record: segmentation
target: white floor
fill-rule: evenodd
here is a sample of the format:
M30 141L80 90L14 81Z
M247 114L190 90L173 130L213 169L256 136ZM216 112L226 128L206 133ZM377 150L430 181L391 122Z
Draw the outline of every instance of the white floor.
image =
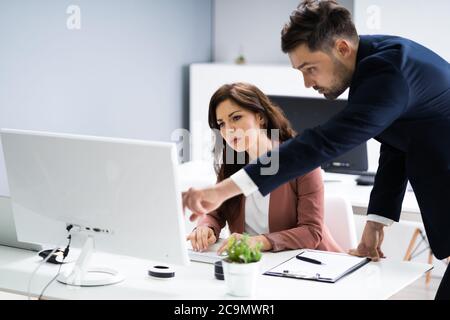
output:
M425 276L415 282L408 287L396 294L388 300L434 300L440 282L442 278L440 277L432 277L430 283L426 286L425 280Z

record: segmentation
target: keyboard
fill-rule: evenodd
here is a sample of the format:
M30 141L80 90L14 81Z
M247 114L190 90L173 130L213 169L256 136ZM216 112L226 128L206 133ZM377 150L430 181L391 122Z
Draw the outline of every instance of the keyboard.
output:
M191 250L193 249L188 249L188 255L190 260L192 261L213 264L217 261L221 260L227 256L223 255L219 256L215 251L213 252L209 251L205 252L198 252Z
M223 242L223 241L219 240L219 242L213 245L208 248L208 251L200 252L195 251L192 249L190 241L188 243L188 255L190 260L192 261L213 264L217 261L224 259L227 256L225 252L221 255L218 255L217 252Z

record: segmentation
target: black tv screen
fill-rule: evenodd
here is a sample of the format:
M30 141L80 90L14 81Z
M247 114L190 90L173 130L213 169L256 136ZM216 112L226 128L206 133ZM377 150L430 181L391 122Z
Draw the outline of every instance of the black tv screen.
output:
M339 100L331 101L324 99L297 97L273 96L268 96L272 101L281 108L291 123L292 127L300 134L306 129L317 127L323 124L333 116L346 107L347 100ZM368 163L367 144L365 143L329 162L322 165L323 170L329 172L360 175L366 173L368 169Z

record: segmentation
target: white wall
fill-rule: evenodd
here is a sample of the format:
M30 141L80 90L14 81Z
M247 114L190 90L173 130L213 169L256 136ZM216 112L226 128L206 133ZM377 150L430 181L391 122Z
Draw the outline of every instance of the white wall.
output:
M432 0L428 1L418 0L399 1L385 0L356 0L354 6L354 17L356 26L360 34L388 34L406 37L425 45L439 54L448 61L450 61L450 43L449 39L450 25L449 12L450 14L450 1L446 0Z
M173 130L187 126L188 112L188 67L190 63L211 61L212 0L177 0L163 1L79 0L75 1L51 0L23 0L19 1L0 1L0 127L73 133L119 137L169 141ZM78 4L80 11L80 29L69 30L66 25L72 14L65 13L70 4ZM0 153L0 194L8 194L5 178L4 164Z
M288 63L287 57L281 52L280 33L283 26L289 19L290 14L300 2L300 0L214 0L213 15L214 19L213 42L213 57L215 62L233 62L242 51L246 58L248 63ZM340 0L339 2L352 12L357 29L360 34L394 34L407 37L426 45L450 61L450 42L446 38L450 28L450 20L448 16L450 9L450 0L432 0L428 1L418 0L401 1L383 0Z
M237 56L241 53L241 49L246 58L248 63L288 63L288 58L281 50L281 31L285 23L289 21L289 17L291 13L299 4L301 0L214 0L214 41L213 45L214 51L213 57L215 62L233 62ZM353 0L340 0L339 2L351 11L353 10Z

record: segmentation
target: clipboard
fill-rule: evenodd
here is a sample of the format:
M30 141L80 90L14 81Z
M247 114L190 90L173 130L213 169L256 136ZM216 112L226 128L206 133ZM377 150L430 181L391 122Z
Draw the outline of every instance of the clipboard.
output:
M364 258L352 256L344 253L339 253L322 251L310 250L305 249L298 254L263 273L263 275L282 277L297 279L318 281L321 282L334 283L365 265L371 261L369 258ZM316 260L322 262L322 265L315 264L297 259L297 256L300 256Z

